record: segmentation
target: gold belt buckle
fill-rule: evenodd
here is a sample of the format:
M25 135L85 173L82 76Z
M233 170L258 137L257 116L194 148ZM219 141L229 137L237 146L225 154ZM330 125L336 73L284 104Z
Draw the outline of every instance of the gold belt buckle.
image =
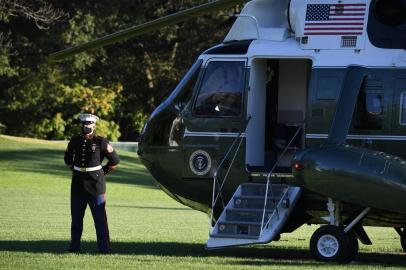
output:
M80 171L82 172L86 172L86 168L81 168Z

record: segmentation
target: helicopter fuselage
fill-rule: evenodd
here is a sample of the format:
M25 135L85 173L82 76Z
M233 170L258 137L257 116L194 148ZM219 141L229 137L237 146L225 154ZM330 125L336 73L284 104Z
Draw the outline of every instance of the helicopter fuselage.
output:
M404 143L406 139L406 114L403 101L406 97L406 62L398 50L387 51L371 46L365 50L302 50L295 38L283 42L258 40L226 43L214 47L203 53L168 99L157 108L145 125L139 147L140 158L154 177L168 194L182 203L198 210L209 213L212 206L213 177L218 166L234 141L239 134L244 137L234 160L229 157L224 160L232 165L223 189L225 198L229 199L239 184L249 181L264 181L259 177L252 177L253 173L264 172L269 170L297 128L303 126L303 130L286 159L284 167L290 167L292 158L298 150L316 147L325 143L329 136L342 89L348 74L349 67L357 66L365 69L366 74L362 84L358 85L356 107L350 121L348 134L346 135L347 143L371 151L381 152L401 159L406 157ZM304 184L307 189L299 204L305 214L300 223L323 223L316 211L325 211L326 193L318 193ZM393 226L406 223L405 219L398 213L406 213L406 208L398 209L393 214L386 205L376 215L370 214L371 221L366 223ZM348 208L355 212L361 207L352 195L351 184L343 185L338 182L328 188L336 191L328 196L340 195L339 199L353 206ZM403 179L387 179L382 175L382 185L395 185L397 191L404 189ZM337 167L333 175L349 174L350 166L342 166L337 160ZM294 185L303 185L299 178L283 178L279 180ZM311 181L314 187L325 184L325 179L312 177ZM372 161L367 167L386 166L381 160ZM355 172L347 181L361 181ZM406 204L398 198L394 204ZM383 216L397 216L392 220ZM378 206L380 198L374 198ZM370 191L365 190L366 197Z

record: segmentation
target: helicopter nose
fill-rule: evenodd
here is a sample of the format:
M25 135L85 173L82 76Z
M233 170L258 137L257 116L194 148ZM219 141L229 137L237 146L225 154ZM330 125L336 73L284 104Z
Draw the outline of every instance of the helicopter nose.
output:
M173 151L174 147L180 151L179 148L182 142L184 130L183 121L181 117L171 108L171 104L167 102L164 102L156 108L144 125L140 137L137 153L141 159L147 159L148 162L159 161L162 155L151 155L151 153L156 151L157 148L162 153L168 151Z

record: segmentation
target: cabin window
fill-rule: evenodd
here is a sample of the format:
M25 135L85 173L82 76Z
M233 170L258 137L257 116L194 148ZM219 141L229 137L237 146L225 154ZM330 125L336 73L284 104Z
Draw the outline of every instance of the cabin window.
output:
M401 93L400 106L400 124L402 125L406 125L406 91Z
M241 113L242 98L244 85L244 73L245 61L211 61L208 65L202 80L199 93L195 103L194 112L196 115L207 116L239 116Z
M382 129L382 123L384 111L384 97L383 93L379 92L367 92L362 88L359 94L354 116L355 116L354 123L354 127L358 129Z
M339 93L339 87L341 86L340 81L341 77L340 79L338 76L320 76L318 79L317 95L317 99L320 100L335 100L337 97L337 93Z

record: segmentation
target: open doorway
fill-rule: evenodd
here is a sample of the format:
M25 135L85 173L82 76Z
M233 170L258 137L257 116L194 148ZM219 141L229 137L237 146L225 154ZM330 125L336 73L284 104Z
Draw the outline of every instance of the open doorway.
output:
M248 96L248 105L247 109L248 113L252 118L247 130L246 159L247 168L251 171L258 171L269 172L279 158L278 167L290 167L290 162L295 152L303 147L304 143L304 130L300 131L288 148L289 143L298 129L302 127L305 119L307 100L307 92L311 71L311 60L305 59L256 59L252 61L250 81L250 90ZM285 155L281 155L285 150Z

